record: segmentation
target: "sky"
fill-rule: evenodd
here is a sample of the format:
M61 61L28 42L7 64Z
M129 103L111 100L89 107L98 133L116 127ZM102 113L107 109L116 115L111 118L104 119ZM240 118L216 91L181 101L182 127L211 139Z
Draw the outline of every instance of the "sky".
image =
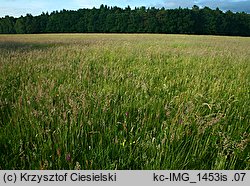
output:
M250 13L250 0L0 0L0 17L4 17L6 15L17 17L24 16L29 13L33 15L39 15L43 12L51 12L55 10L60 10L64 9L69 10L77 10L81 8L92 8L94 7L99 8L101 4L112 6L117 6L123 8L129 5L131 8L144 6L149 7L155 7L159 8L163 7L168 8L176 8L180 7L185 8L190 8L194 5L197 5L201 7L207 6L213 9L217 7L224 11L230 10L234 12L245 12Z

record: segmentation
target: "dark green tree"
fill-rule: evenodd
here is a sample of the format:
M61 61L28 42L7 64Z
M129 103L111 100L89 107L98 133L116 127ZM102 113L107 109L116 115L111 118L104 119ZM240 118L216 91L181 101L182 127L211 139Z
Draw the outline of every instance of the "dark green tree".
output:
M5 17L1 19L1 33L8 34L8 33L11 34L16 33L15 30L14 26L15 24L15 18L10 16L5 16Z
M89 32L106 33L156 33L189 34L202 34L225 35L231 35L250 36L250 15L244 12L234 13L230 11L223 12L217 8L213 10L208 7L201 8L195 5L190 9L186 8L168 9L163 8L159 9L154 7L148 8L143 6L138 8L132 9L129 6L123 9L116 6L110 7L102 4L99 8L85 9L80 9L76 11L68 10L55 11L50 14L44 13L38 16L33 16L30 14L16 18L8 16L0 19L0 33L57 33L74 32L85 33Z
M14 27L16 32L16 33L21 34L25 34L26 32L26 28L25 21L22 15L18 20L17 18L17 20Z

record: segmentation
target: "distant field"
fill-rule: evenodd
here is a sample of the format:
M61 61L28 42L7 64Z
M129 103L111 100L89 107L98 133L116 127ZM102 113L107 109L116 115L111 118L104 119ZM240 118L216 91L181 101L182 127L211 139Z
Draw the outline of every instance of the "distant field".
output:
M175 35L163 35L89 34L51 34L49 35L0 35L0 169L146 169L250 169L250 38L234 37L199 36Z

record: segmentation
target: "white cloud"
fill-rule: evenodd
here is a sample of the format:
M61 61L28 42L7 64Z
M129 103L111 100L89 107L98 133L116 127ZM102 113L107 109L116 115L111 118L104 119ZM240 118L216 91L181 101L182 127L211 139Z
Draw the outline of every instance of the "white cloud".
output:
M48 6L48 2L46 1L27 0L26 0L0 0L1 7L0 8L0 17L2 17L6 15L15 16L13 17L18 17L22 15L27 15L25 14L30 13L34 15L41 14L43 10L47 8Z
M94 0L73 0L73 3L78 6L83 7L92 7L96 5L97 3L98 5L98 2Z
M143 0L145 1L139 0L122 0L124 1L116 0L0 0L0 17L7 15L18 17L22 15L27 15L25 14L30 13L33 15L38 15L44 12L50 12L56 10L68 9L71 10L76 10L80 8L93 8L94 6L98 8L100 4L104 4L110 6L114 6L125 7L128 5L133 8L134 7L144 6L174 8L183 7L181 8L186 8L186 7L190 8L194 5L197 5L201 7L207 6L211 8L215 8L218 7L222 10L243 11L250 13L250 0Z
M194 5L197 5L201 7L207 6L211 8L216 8L218 7L223 10L242 11L249 12L250 14L250 0L164 0L163 3L157 5L157 7L161 7L163 6L167 8L176 8L180 7L185 8L187 7L190 8Z

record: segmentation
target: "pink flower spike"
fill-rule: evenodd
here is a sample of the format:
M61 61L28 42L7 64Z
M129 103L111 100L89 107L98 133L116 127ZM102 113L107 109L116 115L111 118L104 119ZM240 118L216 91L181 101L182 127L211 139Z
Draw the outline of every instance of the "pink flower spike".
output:
M69 161L71 161L71 156L69 152L66 156L66 160Z

